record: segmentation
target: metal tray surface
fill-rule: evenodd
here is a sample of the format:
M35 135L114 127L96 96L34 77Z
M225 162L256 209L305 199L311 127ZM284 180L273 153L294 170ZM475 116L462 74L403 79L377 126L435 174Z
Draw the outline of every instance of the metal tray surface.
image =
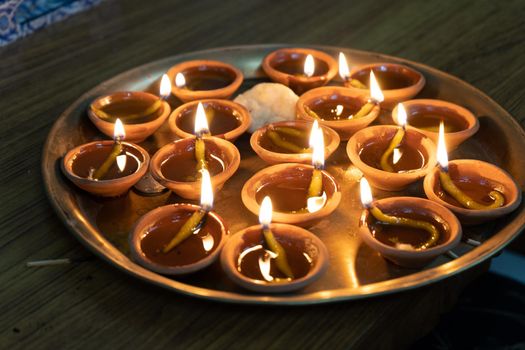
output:
M358 220L361 210L356 172L345 153L346 143L342 143L334 155L327 160L327 169L341 185L343 198L339 208L329 217L310 229L324 241L330 251L330 268L320 279L306 288L295 293L267 295L248 292L233 284L221 270L219 262L201 272L180 278L171 278L149 271L130 260L127 239L128 233L138 218L155 207L184 200L169 192L154 196L145 196L133 191L119 198L103 199L92 196L78 189L62 175L59 164L63 155L73 147L93 140L106 138L88 120L86 109L97 96L120 90L144 90L157 92L159 76L176 63L193 59L212 59L231 63L243 71L245 79L239 93L260 82L269 81L260 68L261 61L266 54L285 45L256 45L221 48L176 55L132 69L98 85L80 97L58 118L49 134L43 151L42 170L48 196L58 215L72 234L94 253L119 269L140 279L180 293L202 298L235 303L272 304L313 304L365 298L420 287L457 274L491 257L508 244L525 227L525 208L523 204L513 213L501 219L481 226L464 228L464 240L470 238L483 242L477 248L462 242L453 252L460 257L454 259L444 255L425 268L418 270L402 268L388 262L364 244L357 235ZM485 160L506 169L516 180L523 190L525 186L525 133L516 121L502 108L479 90L457 78L422 64L380 54L343 48L315 46L337 58L339 50L345 53L351 65L375 62L398 62L412 67L425 74L427 85L417 98L438 98L465 106L479 118L481 127L478 133L449 155L451 159L470 158ZM214 210L226 220L232 234L243 228L257 223L257 217L249 212L241 202L240 191L244 182L256 172L267 166L250 148L249 135L245 134L236 143L242 158L240 168L217 195ZM166 124L142 144L151 153L174 138ZM374 192L376 199L396 195L424 196L421 181L400 193ZM377 123L390 123L390 111L385 111ZM169 101L173 108L181 103L172 97Z

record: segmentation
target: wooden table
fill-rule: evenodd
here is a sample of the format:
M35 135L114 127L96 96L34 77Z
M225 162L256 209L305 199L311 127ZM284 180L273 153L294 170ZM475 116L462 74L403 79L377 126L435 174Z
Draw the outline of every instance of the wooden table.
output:
M449 309L464 286L487 268L486 264L448 280L420 289L381 298L313 307L280 308L239 306L206 302L170 293L130 278L98 259L78 264L43 268L26 268L24 262L38 259L85 256L90 254L67 232L48 203L40 175L41 150L47 134L56 117L83 92L118 73L153 60L187 51L219 46L279 42L334 45L381 52L421 62L456 75L486 92L525 124L525 63L523 3L518 0L501 3L486 1L419 2L415 0L398 2L385 0L344 2L298 1L154 1L103 1L100 6L37 33L0 50L1 183L0 226L0 348L114 348L122 346L151 349L172 347L189 348L366 348L407 346L430 330L443 312Z

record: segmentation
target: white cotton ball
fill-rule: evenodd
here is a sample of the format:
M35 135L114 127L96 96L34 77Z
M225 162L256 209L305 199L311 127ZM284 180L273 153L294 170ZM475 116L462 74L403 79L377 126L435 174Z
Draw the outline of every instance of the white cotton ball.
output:
M270 123L281 121L294 120L296 115L296 104L299 97L289 88L282 84L276 83L260 83L238 96L233 100L247 108L251 115L252 121L251 125L248 131L252 133L258 129Z

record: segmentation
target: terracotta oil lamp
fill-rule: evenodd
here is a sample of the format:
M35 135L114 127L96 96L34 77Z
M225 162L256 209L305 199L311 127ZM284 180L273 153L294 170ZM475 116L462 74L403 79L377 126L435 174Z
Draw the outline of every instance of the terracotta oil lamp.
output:
M149 153L137 145L122 141L125 136L125 131L122 123L117 119L114 129L114 141L95 141L77 147L71 150L62 159L62 169L67 178L80 188L95 195L106 197L114 197L125 193L144 176L147 171L149 160Z
M274 221L282 223L293 224L305 227L311 226L332 213L337 207L341 199L339 188L334 178L327 172L323 170L324 160L323 134L321 128L312 128L311 141L313 148L312 160L313 166L295 163L280 164L268 167L258 172L244 184L241 194L243 203L252 213L257 214L260 209L260 205L264 197L268 196L272 198L275 206Z
M270 53L263 59L262 66L265 73L274 81L288 86L299 95L308 90L317 87L325 85L337 74L337 63L331 56L323 52L311 49L297 48L283 48Z
M240 155L238 149L230 142L217 137L207 136L209 132L206 116L203 105L199 104L197 108L195 120L195 137L182 139L166 145L159 149L151 159L150 171L154 179L180 196L187 199L198 199L200 194L199 170L206 168L210 172L213 188L217 191L221 189L226 181L236 172L240 163Z
M136 262L150 270L161 274L172 275L188 274L202 269L213 263L218 257L225 241L228 233L225 223L217 214L212 211L213 195L209 173L203 168L202 173L201 199L200 206L189 204L176 204L159 207L149 212L138 220L129 236L130 249L132 257Z
M174 110L170 116L168 123L171 131L181 138L193 137L194 133L195 115L198 104L202 103L205 109L209 127L210 135L222 138L232 142L234 141L248 129L251 123L251 118L247 109L243 106L237 103L227 100L211 99L195 101L186 103Z
M475 134L479 129L479 122L472 112L458 105L448 102L440 100L424 99L416 99L403 102L407 112L408 118L408 122L407 127L416 129L427 136L436 144L438 143L438 131L441 120L444 122L447 140L447 144L450 150L454 149L463 142ZM395 107L392 113L392 118L397 124L397 111Z
M425 77L419 72L404 65L391 63L375 63L353 67L345 81L345 86L350 89L356 91L362 91L370 88L369 76L371 71L373 71L383 91L384 97L383 106L388 108L393 107L398 103L412 98L418 94L423 88L425 84Z
M435 146L430 139L413 129L405 129L406 117L398 118L401 126L384 125L368 127L358 132L351 137L347 145L347 153L351 161L367 178L374 187L388 191L400 191L412 183L424 177L436 163ZM399 108L400 113L404 112L404 108Z
M226 244L221 254L221 262L223 269L231 280L243 287L253 291L265 293L276 293L289 292L302 288L318 279L326 270L328 265L328 252L321 240L307 230L292 225L282 224L271 224L272 216L272 202L268 196L263 200L259 216L260 225L251 226L234 234Z
M424 188L426 196L430 199L448 208L455 213L463 224L477 224L498 218L511 212L517 208L521 201L521 190L513 178L504 170L494 165L479 160L469 159L448 161L445 139L444 127L442 123L440 126L438 148L437 152L439 165L429 172L424 181Z
M304 163L311 164L312 160L312 154L309 142L309 134L312 128L313 123L301 120L296 120L271 123L259 129L252 134L250 141L251 146L261 159L270 164L285 163ZM339 135L333 130L325 126L321 126L326 144L325 151L325 158L327 158L336 150L339 145L340 141Z
M335 130L343 141L347 140L356 132L364 128L374 121L378 116L380 112L380 108L379 104L383 101L383 94L372 73L371 80L372 81L369 98L361 91L356 91L341 87L322 87L310 90L302 95L299 99L296 106L297 118L310 121L317 120L323 125L331 128Z
M121 119L126 125L127 140L131 142L140 143L155 132L165 121L168 117L171 111L170 105L164 99L169 96L171 87L170 82L167 76L163 75L160 86L160 98L154 95L146 92L137 91L119 92L114 93L97 98L90 106L88 110L88 116L95 126L104 134L111 137L113 134L114 125L117 118Z
M462 229L458 220L452 212L443 206L429 200L415 197L394 197L373 201L370 187L366 179L361 178L361 200L365 208L360 219L359 230L359 235L368 246L377 251L384 257L398 265L411 268L417 268L425 266L438 256L452 249L461 241Z
M210 60L193 60L178 64L170 68L167 73L171 81L176 82L172 86L172 93L183 102L206 99L226 99L230 98L243 82L243 75L241 71L232 65L223 62Z

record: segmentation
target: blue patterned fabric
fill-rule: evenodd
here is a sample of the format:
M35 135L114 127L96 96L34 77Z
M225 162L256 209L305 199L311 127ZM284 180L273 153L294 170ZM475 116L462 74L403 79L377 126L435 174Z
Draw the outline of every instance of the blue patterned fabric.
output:
M72 14L76 13L100 3L103 0L0 0L0 46L3 46L17 39L65 18Z

